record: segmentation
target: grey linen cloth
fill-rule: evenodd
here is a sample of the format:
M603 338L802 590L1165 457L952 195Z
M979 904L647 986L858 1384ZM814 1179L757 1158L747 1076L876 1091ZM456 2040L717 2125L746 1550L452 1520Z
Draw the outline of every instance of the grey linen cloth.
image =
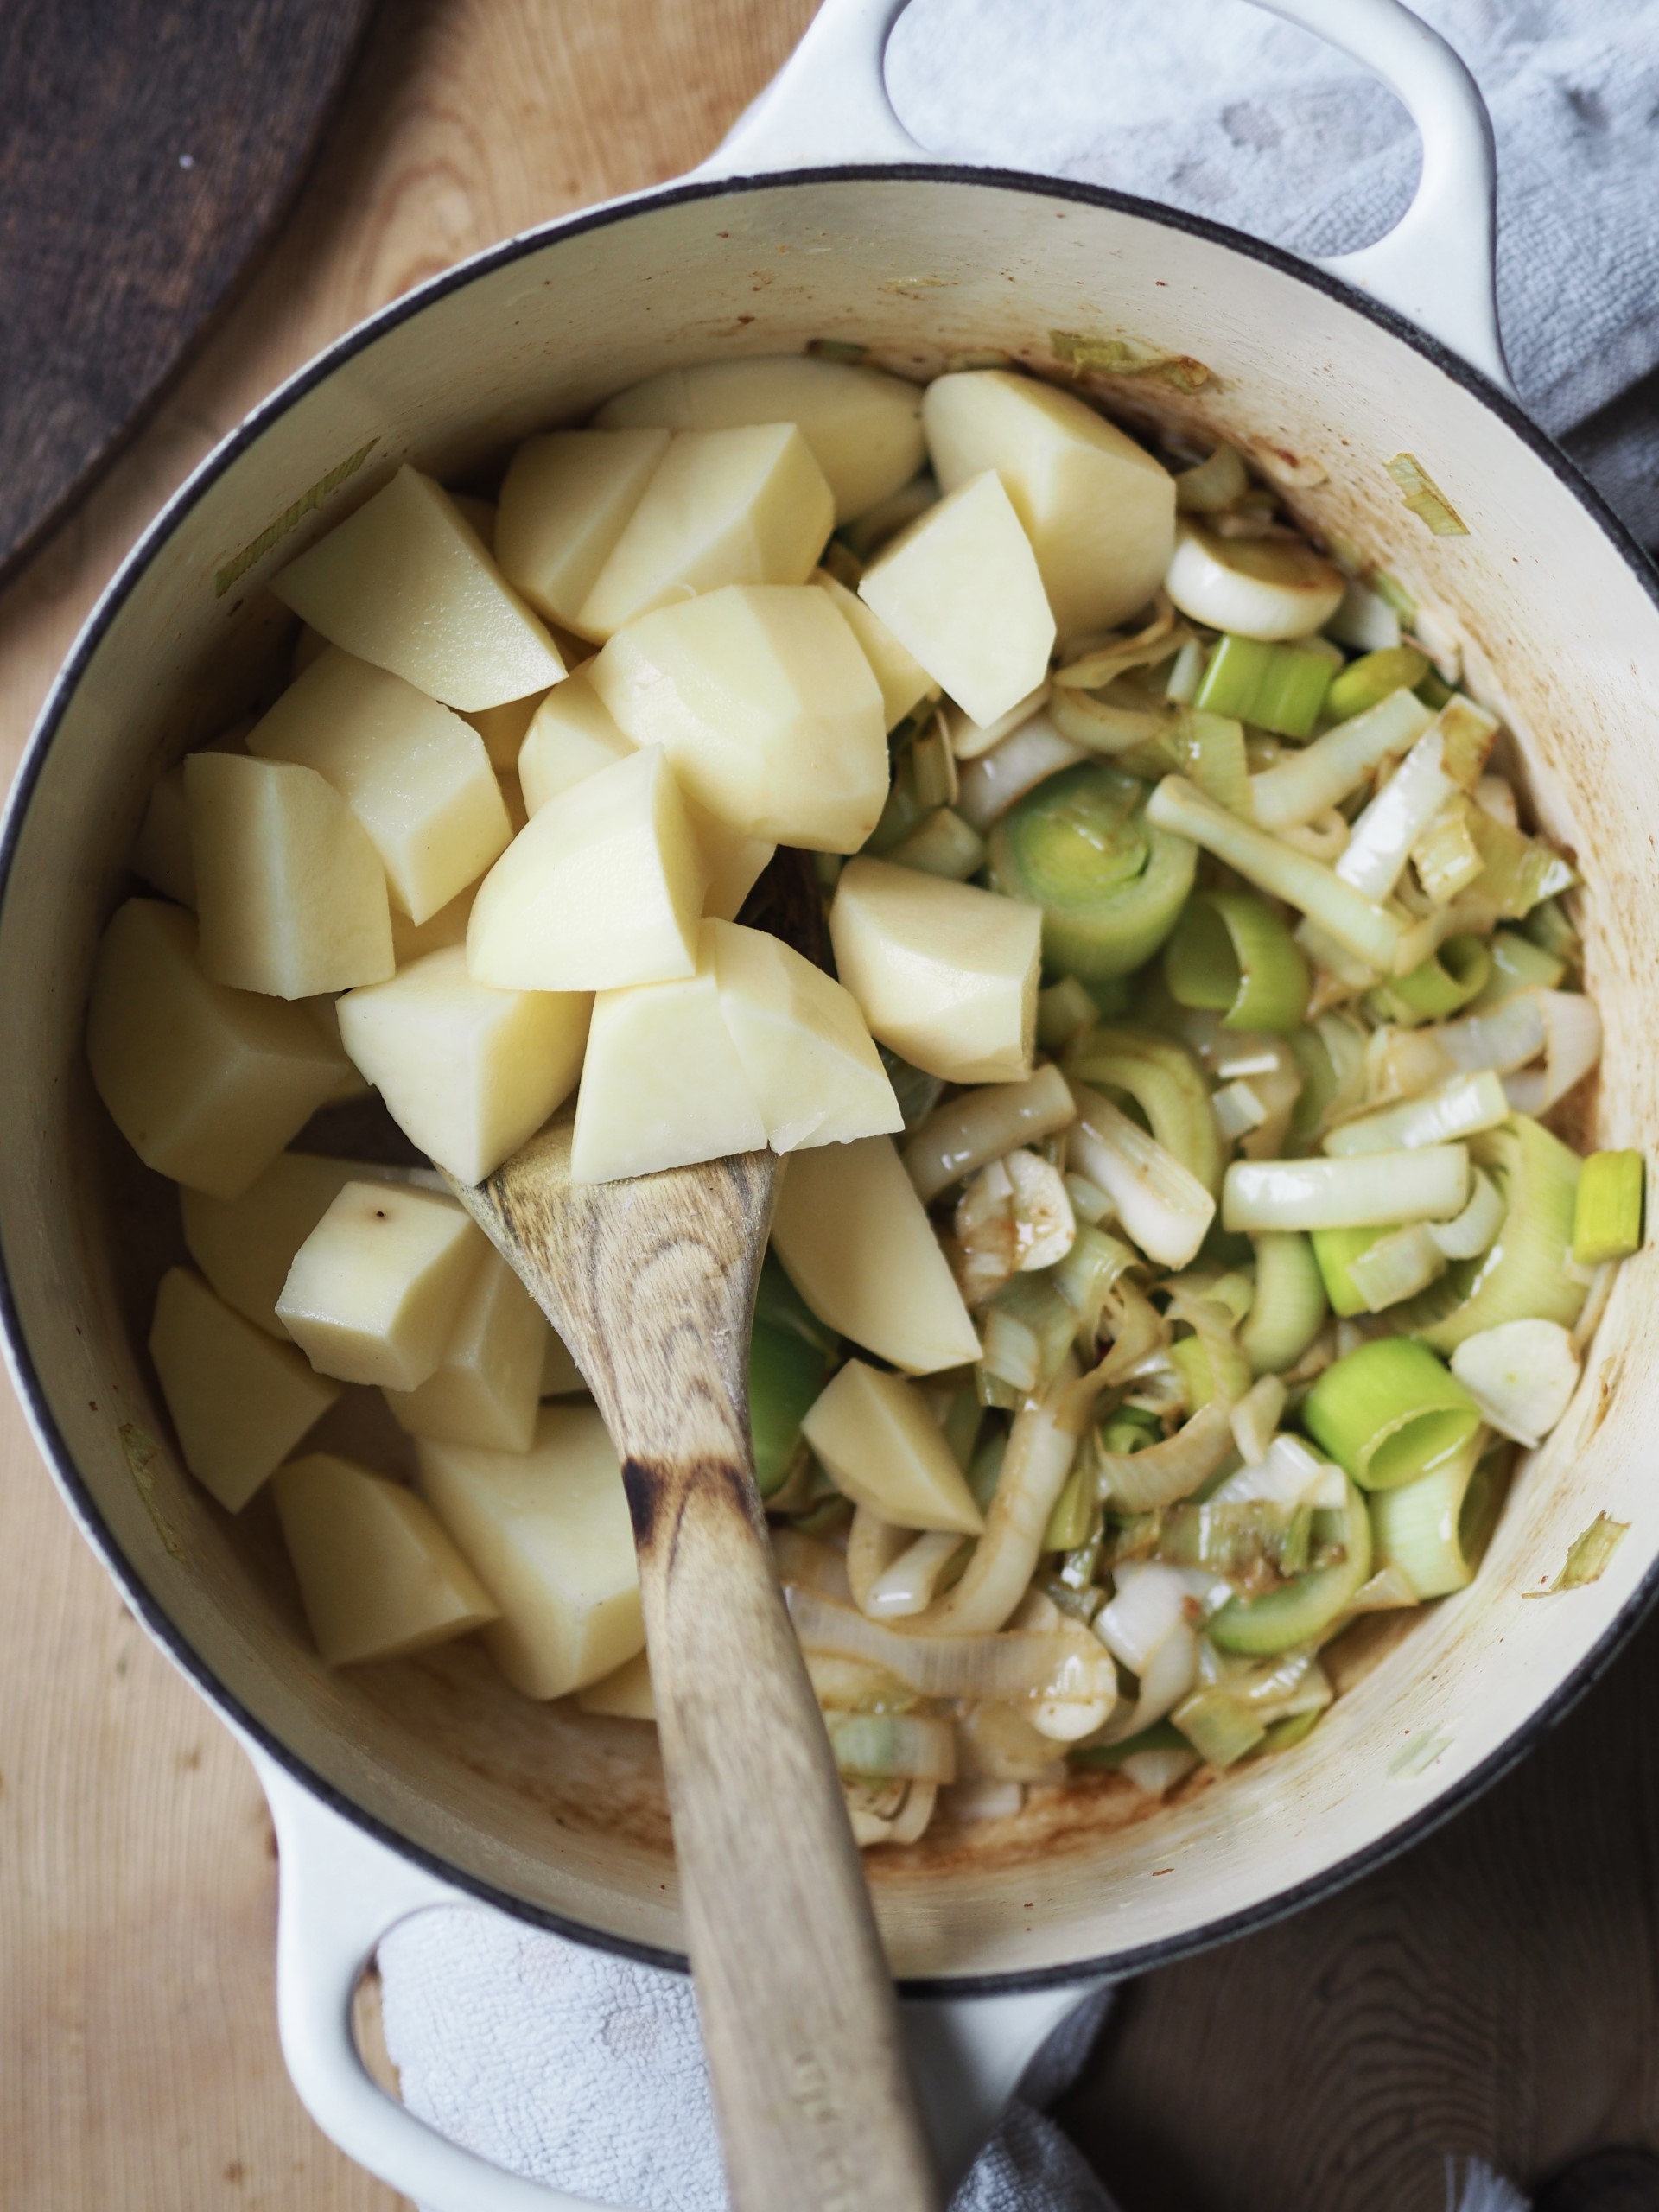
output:
M1408 201L1418 165L1415 136L1400 105L1332 48L1236 0L913 0L889 48L889 86L901 118L929 149L1107 184L1203 214L1308 254L1340 252L1382 233ZM1659 6L1655 0L1421 0L1420 12L1457 46L1478 78L1495 118L1500 165L1499 296L1511 365L1524 401L1543 427L1565 443L1645 543L1659 542ZM386 2037L409 2106L442 2131L501 2164L632 2212L721 2212L725 2203L690 1989L688 1982L470 1910L423 1915L392 1933L380 1953ZM953 2212L1110 2212L1109 2199L1059 2131L1021 2098L960 2190ZM1055 2095L1082 2062L1099 2009L1046 2063L1042 2091Z

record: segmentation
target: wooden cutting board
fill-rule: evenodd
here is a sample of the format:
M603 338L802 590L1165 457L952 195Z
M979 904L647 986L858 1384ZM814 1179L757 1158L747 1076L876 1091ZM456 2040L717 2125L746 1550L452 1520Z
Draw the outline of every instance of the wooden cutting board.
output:
M217 315L293 197L359 52L375 0L7 0L0 24L0 578L3 578L128 437Z

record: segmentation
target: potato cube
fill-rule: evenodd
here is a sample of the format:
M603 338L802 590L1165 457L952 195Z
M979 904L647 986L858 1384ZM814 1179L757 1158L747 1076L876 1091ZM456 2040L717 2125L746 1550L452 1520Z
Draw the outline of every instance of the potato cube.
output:
M589 991L690 975L696 967L696 932L709 874L668 757L655 747L630 755L569 788L534 815L480 887L469 922L466 957L474 980L504 989L543 992Z
M482 741L461 719L397 677L332 649L288 690L249 734L249 749L254 755L289 760L315 770L337 790L361 822L385 865L392 899L416 925L429 918L482 874L506 847L511 835L506 810Z
M925 698L937 696L939 687L869 606L822 568L815 572L810 582L824 590L853 632L868 662L881 691L886 726L890 731Z
M983 370L946 374L927 387L922 418L938 481L947 494L988 469L995 471L1029 538L1061 639L1117 625L1147 604L1161 583L1174 549L1174 480L1150 454L1073 394L1009 371Z
M734 924L713 919L704 925L713 944L721 1008L774 1151L785 1154L804 1145L836 1143L902 1128L904 1117L858 1007L845 988L775 936Z
M589 664L549 692L531 721L516 761L526 809L532 817L551 798L636 751L593 687Z
M981 1350L965 1305L919 1198L891 1139L884 1135L795 1153L784 1176L773 1224L772 1248L804 1300L823 1323L869 1351L912 1374L927 1374L975 1362Z
M374 1180L374 1169L352 1160L288 1152L279 1154L239 1197L227 1199L187 1189L181 1193L184 1239L189 1253L220 1300L272 1337L287 1342L289 1334L275 1309L296 1254L347 1182Z
M906 380L869 369L802 354L721 360L660 372L611 399L599 411L594 422L607 429L655 423L676 430L711 430L743 425L794 423L801 431L833 492L837 524L861 514L903 486L924 466L919 389Z
M1020 1080L1031 1071L1040 960L1041 909L993 893L878 860L859 857L842 870L830 912L830 928L838 974L858 1003L874 1036L918 1067L953 1083Z
M592 1007L588 994L496 989L471 978L465 947L454 946L426 956L400 971L392 981L346 995L339 1006L341 1037L354 1064L379 1091L391 1115L415 1144L461 1182L476 1185L534 1134L576 1084Z
M607 639L626 623L687 596L734 584L801 585L806 582L834 526L833 497L806 441L792 424L781 423L746 428L688 431L676 435L598 576L573 627L596 639Z
M540 614L575 629L588 596L669 448L670 435L664 428L555 432L530 438L517 449L503 484L496 536L496 551L505 574Z
M203 753L186 761L185 778L199 922L199 957L204 972L219 982L292 1001L385 980L395 970L386 877L374 845L345 800L313 769L283 761Z
M557 1698L609 1675L644 1649L644 1631L633 1535L618 1459L597 1411L586 1407L543 1408L528 1453L505 1453L422 1440L417 1445L421 1491L474 1567L501 1613L485 1637L490 1654L513 1686L532 1698Z
M976 722L989 724L1045 680L1057 632L1031 543L997 475L988 469L963 484L919 516L879 553L861 577L858 594L936 681Z
M202 973L196 957L196 924L190 913L157 901L135 899L118 909L105 932L94 965L86 1041L95 1086L118 1126L147 1166L221 1198L238 1197L334 1090L350 1064L329 1045L305 1008L214 982Z
M190 1270L175 1267L162 1275L148 1342L188 1469L229 1511L238 1512L340 1395L339 1387L319 1376L293 1347L276 1342L230 1308Z
M575 1701L580 1710L600 1716L655 1722L656 1708L646 1652L642 1651L612 1674L578 1692Z
M614 636L592 664L594 686L626 734L641 747L662 745L690 797L749 837L834 851L855 851L873 830L886 802L889 772L880 690L857 641L823 591L804 586L728 587L647 614Z
M145 882L181 905L194 907L195 893L184 782L184 767L181 762L154 784L131 855L132 871Z
M852 1358L836 1372L802 1421L802 1434L843 1494L902 1528L976 1535L983 1531L983 1519L943 1432L917 1386L901 1377Z
M416 1437L516 1452L527 1452L534 1439L549 1324L506 1261L492 1249L485 1253L467 1290L437 1370L413 1392L385 1391L385 1402L400 1427Z
M572 1154L572 1175L579 1182L601 1182L762 1148L767 1144L766 1125L724 1017L716 978L714 924L702 924L696 974L686 978L599 993L578 1094Z
M437 1370L469 1282L486 1247L483 1234L453 1198L409 1186L362 1181L346 1184L296 1255L276 1305L277 1317L320 1372L346 1381L412 1391Z
M416 925L393 908L391 915L395 960L399 970L432 952L464 944L477 886L472 884L423 923Z
M537 709L550 693L543 690L499 706L463 715L461 718L477 731L483 741L492 766L499 772L515 768L524 740Z
M512 587L474 529L433 480L404 465L383 489L272 578L275 594L338 648L401 677L419 690L460 711L474 711L543 690L564 675L563 661L539 618Z
M272 1485L280 1522L313 1636L323 1659L332 1666L407 1656L493 1622L497 1610L486 1589L426 1503L410 1491L333 1454L314 1453L279 1469Z

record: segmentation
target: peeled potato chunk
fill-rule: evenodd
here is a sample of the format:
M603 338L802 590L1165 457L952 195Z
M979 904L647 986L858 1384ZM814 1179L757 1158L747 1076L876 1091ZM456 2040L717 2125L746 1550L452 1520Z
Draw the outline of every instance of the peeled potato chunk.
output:
M195 892L184 781L184 766L181 763L166 773L153 785L130 857L132 870L145 882L181 905L194 907Z
M187 1189L181 1192L183 1233L188 1250L219 1299L273 1338L286 1341L289 1333L275 1310L295 1255L346 1183L374 1180L374 1169L351 1160L284 1151L238 1198L227 1199Z
M481 874L505 848L511 835L505 806L481 738L466 722L397 676L333 649L318 659L255 726L247 741L251 754L299 763L321 773L351 806L381 856L393 901L417 925L431 917Z
M915 1384L854 1358L839 1369L802 1421L802 1434L843 1494L902 1528L978 1535L985 1524L948 1442Z
M389 982L350 994L338 1004L342 1040L355 1065L379 1091L394 1120L432 1160L466 1184L477 1184L533 1135L574 1087L580 1071L592 1004L588 994L497 989L477 982L469 974L466 948L456 946L426 955Z
M202 753L185 762L185 778L199 925L199 957L204 971L219 982L293 1001L382 980L393 972L394 958L385 874L373 844L348 805L311 767L244 756Z
M911 1373L927 1374L975 1362L981 1351L966 1306L924 1208L890 1136L796 1152L785 1172L773 1224L772 1248L798 1291L820 1320L870 1352Z
M1045 383L1002 370L975 370L942 375L926 389L922 420L938 479L947 494L986 469L995 469L1028 537L1061 639L1118 625L1148 602L1162 581L1174 543L1174 479L1152 455L1078 397Z
M1057 632L1034 553L1009 497L994 470L970 478L923 513L878 554L860 581L859 594L935 680L978 724L990 724L1044 682Z
M709 874L668 757L659 747L636 752L563 791L533 816L478 891L468 926L466 959L474 980L504 989L553 992L603 989L690 975L696 968L696 931Z
M314 1638L325 1662L333 1666L409 1655L476 1629L494 1618L496 1609L486 1589L426 1503L410 1491L335 1455L315 1452L279 1469L272 1485L280 1522Z
M421 1489L499 1606L501 1618L486 1632L486 1648L511 1683L531 1698L557 1698L609 1675L643 1649L644 1636L634 1540L617 1455L597 1412L586 1407L543 1408L528 1452L505 1453L422 1440L417 1446Z
M837 524L863 513L901 488L924 465L919 390L906 381L872 369L805 356L785 355L717 361L660 372L607 402L594 418L598 426L615 429L654 423L675 430L709 430L752 424L793 423L799 428L832 490Z
M531 1446L538 1408L548 1324L527 1291L500 1255L491 1249L484 1254L466 1292L438 1369L413 1392L385 1391L385 1402L401 1427L414 1436L513 1452L527 1452Z
M712 944L721 1010L766 1126L767 1141L780 1154L806 1145L836 1143L902 1128L899 1105L857 1006L847 990L794 950L770 933L720 920L704 925Z
M937 696L939 687L870 607L825 570L817 569L810 582L824 590L855 635L874 675L882 695L885 722L889 732L924 699Z
M889 772L880 690L856 639L823 591L803 586L728 587L645 615L617 633L591 664L594 687L626 736L641 747L663 747L689 797L747 836L833 852L855 851L874 827L886 800Z
M696 972L689 977L598 994L577 1099L571 1171L578 1182L601 1182L765 1147L768 1141L765 1120L724 1017L717 982L715 924L704 923L699 934Z
M859 857L842 871L829 919L838 974L858 1003L874 1036L916 1065L953 1083L1020 1080L1031 1072L1040 957L1041 910L1001 895L887 862Z
M664 428L619 430L558 431L532 437L518 448L504 480L496 526L495 551L505 575L540 614L575 629L588 596L668 450L671 436Z
M405 464L383 489L271 579L275 594L335 645L404 679L457 710L475 711L543 690L564 676L564 664L543 622L509 583L476 531L438 485Z
M610 1675L577 1693L576 1704L582 1711L607 1717L655 1722L656 1707L646 1653L643 1651Z
M674 437L572 626L582 634L607 639L626 622L688 595L733 584L804 584L834 527L834 502L828 485L803 435L790 423L686 432Z
M342 1052L329 1045L305 1007L216 983L203 974L197 959L195 918L162 902L136 898L117 911L105 931L95 961L86 1034L88 1057L98 1093L128 1141L146 1165L179 1182L227 1199L240 1195L334 1091L350 1066Z
M298 1352L252 1326L188 1268L174 1268L162 1275L148 1342L188 1469L229 1511L238 1512L340 1395L339 1387L318 1376Z
M453 1198L425 1190L363 1181L346 1184L296 1255L276 1305L277 1316L320 1373L390 1389L413 1391L437 1370L469 1282L486 1247L482 1233Z

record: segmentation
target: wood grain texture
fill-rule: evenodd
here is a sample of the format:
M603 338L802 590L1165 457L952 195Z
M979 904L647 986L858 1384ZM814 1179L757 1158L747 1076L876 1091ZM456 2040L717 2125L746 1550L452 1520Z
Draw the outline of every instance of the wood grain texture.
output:
M336 2153L309 2123L289 2085L277 2044L272 1982L276 1873L263 1802L242 1755L141 1633L69 1519L7 1390L0 1434L0 2205L33 2212L242 2208L256 2212L392 2212L399 2199ZM152 418L67 521L0 595L0 765L8 779L53 677L107 577L153 513L216 441L283 378L362 316L459 257L568 208L670 176L702 156L779 64L812 12L809 0L384 0L362 63L281 238Z
M925 2212L939 2202L899 2037L892 1986L817 1704L781 1598L754 1482L747 1408L747 1345L758 1274L770 1227L779 1161L763 1152L610 1184L579 1185L569 1179L572 1115L565 1113L479 1187L450 1185L542 1304L585 1376L621 1457L637 1541L654 1697L698 2007L735 2212Z
M10 0L0 22L0 575L4 574L124 439L214 318L293 196L361 45L373 0Z

